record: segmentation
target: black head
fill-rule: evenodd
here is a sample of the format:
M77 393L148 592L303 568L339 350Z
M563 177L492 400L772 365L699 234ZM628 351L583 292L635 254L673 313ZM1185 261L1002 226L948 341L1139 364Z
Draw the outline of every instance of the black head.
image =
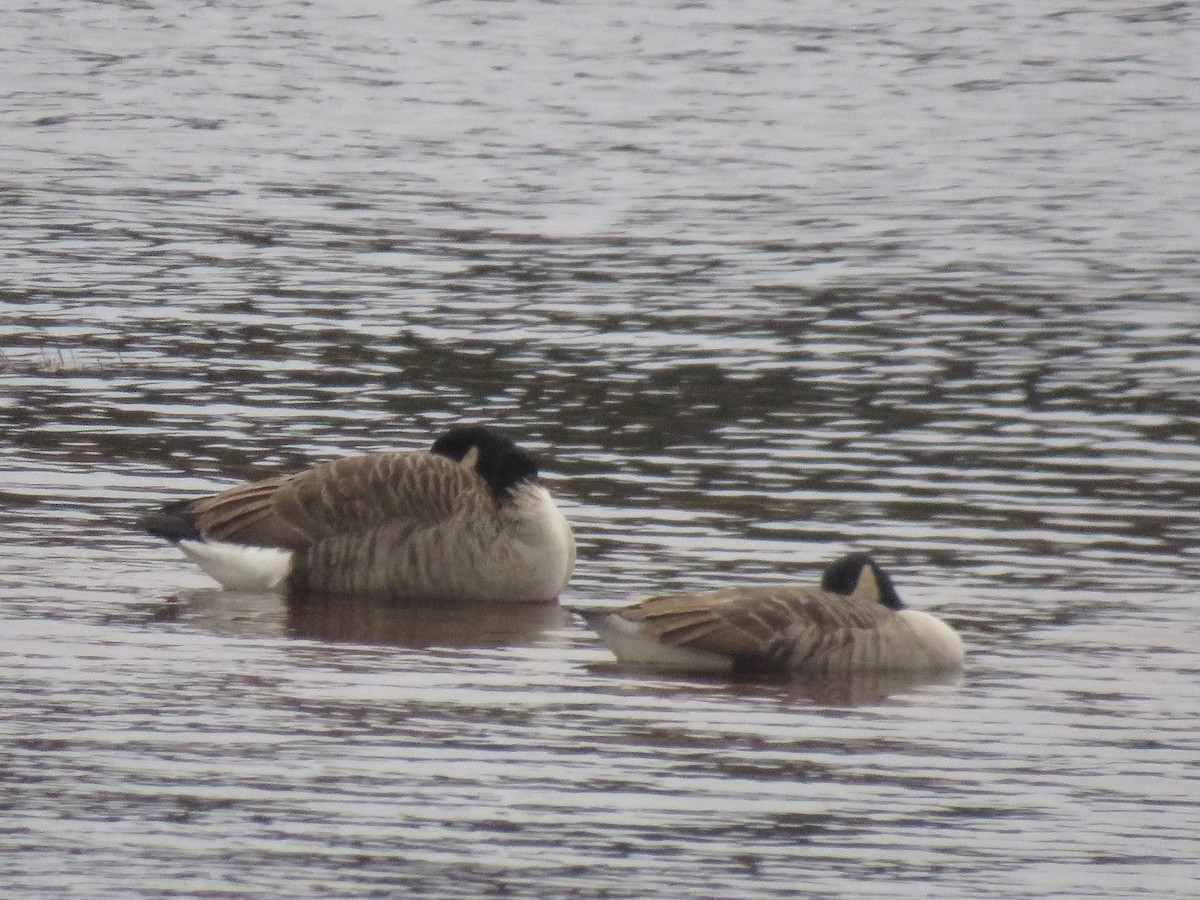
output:
M460 462L474 454L474 468L487 483L493 495L501 501L509 490L523 481L536 478L538 471L534 458L516 446L514 442L490 428L483 426L460 426L450 430L436 440L432 446L432 452Z
M886 607L893 610L900 610L905 607L898 595L890 578L868 554L859 552L846 555L831 563L822 573L821 587L825 590L847 596L853 594L858 584L864 568L870 568L874 576L879 592L879 601Z

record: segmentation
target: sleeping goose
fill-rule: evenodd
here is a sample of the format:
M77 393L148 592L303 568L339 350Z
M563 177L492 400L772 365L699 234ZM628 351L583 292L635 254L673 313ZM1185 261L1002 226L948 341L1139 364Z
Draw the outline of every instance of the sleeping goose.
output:
M622 662L690 672L784 672L841 676L870 673L942 671L960 668L964 658L963 644L953 629L932 615L904 607L888 575L865 553L844 556L825 568L820 587L787 585L728 588L700 594L655 596L619 610L579 610Z
M343 458L294 474L242 484L205 497L170 503L142 517L140 524L150 533L175 542L186 555L227 589L397 599L553 603L567 583L574 564L574 542L570 526L538 480L536 461L507 438L484 426L463 426L447 431L426 451L377 453Z

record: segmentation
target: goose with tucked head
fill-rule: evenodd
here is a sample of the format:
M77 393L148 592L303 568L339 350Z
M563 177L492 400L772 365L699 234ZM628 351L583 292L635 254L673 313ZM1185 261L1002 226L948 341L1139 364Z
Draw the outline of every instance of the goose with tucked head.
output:
M857 552L840 558L824 570L820 586L777 585L728 588L705 593L655 596L619 610L578 610L622 662L667 669L701 673L789 673L838 676L890 672L940 672L961 668L964 658L962 641L950 626L930 614L904 607L890 578L869 555Z
M450 429L426 451L376 453L343 458L294 474L246 483L208 496L170 503L140 518L146 531L174 542L186 555L227 589L418 601L451 600L509 603L555 602L572 572L575 554L572 530L541 483L534 458L490 427L473 425Z

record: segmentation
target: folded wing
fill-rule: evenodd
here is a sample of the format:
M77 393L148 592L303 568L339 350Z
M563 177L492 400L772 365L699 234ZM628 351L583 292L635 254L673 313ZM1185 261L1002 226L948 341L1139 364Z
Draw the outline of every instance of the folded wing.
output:
M766 586L749 588L734 588L693 595L667 595L650 598L621 611L620 616L637 623L643 635L673 646L732 657L737 662L754 666L793 665L806 657L823 654L853 642L862 631L872 629L892 613L873 600L836 594L813 587L787 586Z
M195 537L244 545L303 550L328 539L370 531L385 524L415 529L439 523L465 508L495 506L483 483L473 471L448 458L426 452L373 454L336 460L295 475L267 479L233 487L213 495L169 506L144 521L148 528L169 537ZM168 526L163 519L174 519Z

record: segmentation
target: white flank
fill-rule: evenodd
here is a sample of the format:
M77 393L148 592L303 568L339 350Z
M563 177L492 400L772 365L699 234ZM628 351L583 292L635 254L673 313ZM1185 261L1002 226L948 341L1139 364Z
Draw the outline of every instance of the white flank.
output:
M951 626L931 614L919 610L905 609L897 612L897 618L905 623L910 630L910 635L896 648L897 658L888 668L915 670L940 670L961 668L965 660L965 652L961 638Z
M621 662L696 673L724 673L732 670L733 658L713 653L668 645L642 634L637 623L632 622L615 613L588 611L584 615L589 624L593 627Z
M485 582L476 586L474 592L485 598L508 602L553 602L565 587L574 567L575 549L571 528L547 491L538 485L529 484L518 487L513 499L504 509L505 524L503 532L505 539L496 549L498 558L479 573Z
M254 592L280 591L290 568L293 555L292 551L274 548L254 547L223 542L190 540L181 540L178 545L185 555L228 590Z

